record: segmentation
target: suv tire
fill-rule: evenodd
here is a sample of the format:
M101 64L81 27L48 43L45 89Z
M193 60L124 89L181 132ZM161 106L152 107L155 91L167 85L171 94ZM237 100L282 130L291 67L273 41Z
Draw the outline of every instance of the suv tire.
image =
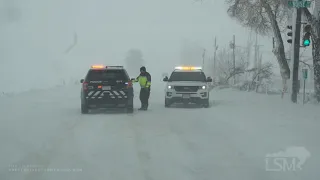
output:
M169 108L171 104L167 98L165 98L165 105L166 109L168 106Z
M89 110L86 104L81 104L81 113L84 114L88 114L89 112Z
M210 99L206 99L205 101L204 99L203 107L205 108L209 108L210 105L209 100Z
M128 107L130 108L127 108L126 112L130 114L134 112L134 109L132 107Z

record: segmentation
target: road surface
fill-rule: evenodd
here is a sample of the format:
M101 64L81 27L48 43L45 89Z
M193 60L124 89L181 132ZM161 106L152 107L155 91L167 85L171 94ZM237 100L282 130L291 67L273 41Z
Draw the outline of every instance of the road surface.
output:
M125 114L121 112L97 112L93 114L81 115L80 110L80 90L78 86L70 86L47 90L42 90L29 92L10 97L1 97L0 102L1 123L0 128L0 180L7 180L123 180L210 180L214 179L233 180L237 179L254 180L294 180L317 179L320 174L318 169L320 164L319 129L320 114L318 106L310 105L293 105L280 99L279 96L270 96L227 89L211 91L211 108L164 108L163 91L153 87L150 102L150 110L146 112L134 112L134 114ZM281 159L266 158L267 154L285 151L287 147L292 150L305 148L307 152L298 150L287 157ZM297 161L305 159L301 169L296 169ZM140 105L136 97L136 108ZM273 162L278 161L278 166ZM276 169L280 171L270 171Z

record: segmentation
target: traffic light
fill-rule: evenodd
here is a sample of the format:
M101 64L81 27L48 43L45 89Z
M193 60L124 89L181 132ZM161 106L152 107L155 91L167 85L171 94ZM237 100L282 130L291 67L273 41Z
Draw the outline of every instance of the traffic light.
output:
M303 46L305 47L310 45L311 43L310 36L311 38L311 25L306 25L304 28L302 43Z
M287 41L288 43L292 44L292 34L293 36L292 30L292 26L289 26L288 24L287 29L291 30L286 34L290 37L289 38Z

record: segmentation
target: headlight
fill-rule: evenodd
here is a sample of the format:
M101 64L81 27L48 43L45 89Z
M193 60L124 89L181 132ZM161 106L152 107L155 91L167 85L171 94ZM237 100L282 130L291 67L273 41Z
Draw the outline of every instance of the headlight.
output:
M169 89L171 89L173 87L169 85L168 88Z
M206 86L202 86L202 89L206 89Z

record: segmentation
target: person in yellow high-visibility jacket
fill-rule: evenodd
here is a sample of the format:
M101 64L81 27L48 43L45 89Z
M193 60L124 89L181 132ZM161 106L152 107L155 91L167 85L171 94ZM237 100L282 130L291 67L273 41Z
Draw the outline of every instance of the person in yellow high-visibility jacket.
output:
M150 95L151 85L151 75L147 72L145 67L144 66L140 68L140 75L132 82L139 82L141 88L140 93L141 108L138 110L147 110L148 108L149 103L148 103Z

